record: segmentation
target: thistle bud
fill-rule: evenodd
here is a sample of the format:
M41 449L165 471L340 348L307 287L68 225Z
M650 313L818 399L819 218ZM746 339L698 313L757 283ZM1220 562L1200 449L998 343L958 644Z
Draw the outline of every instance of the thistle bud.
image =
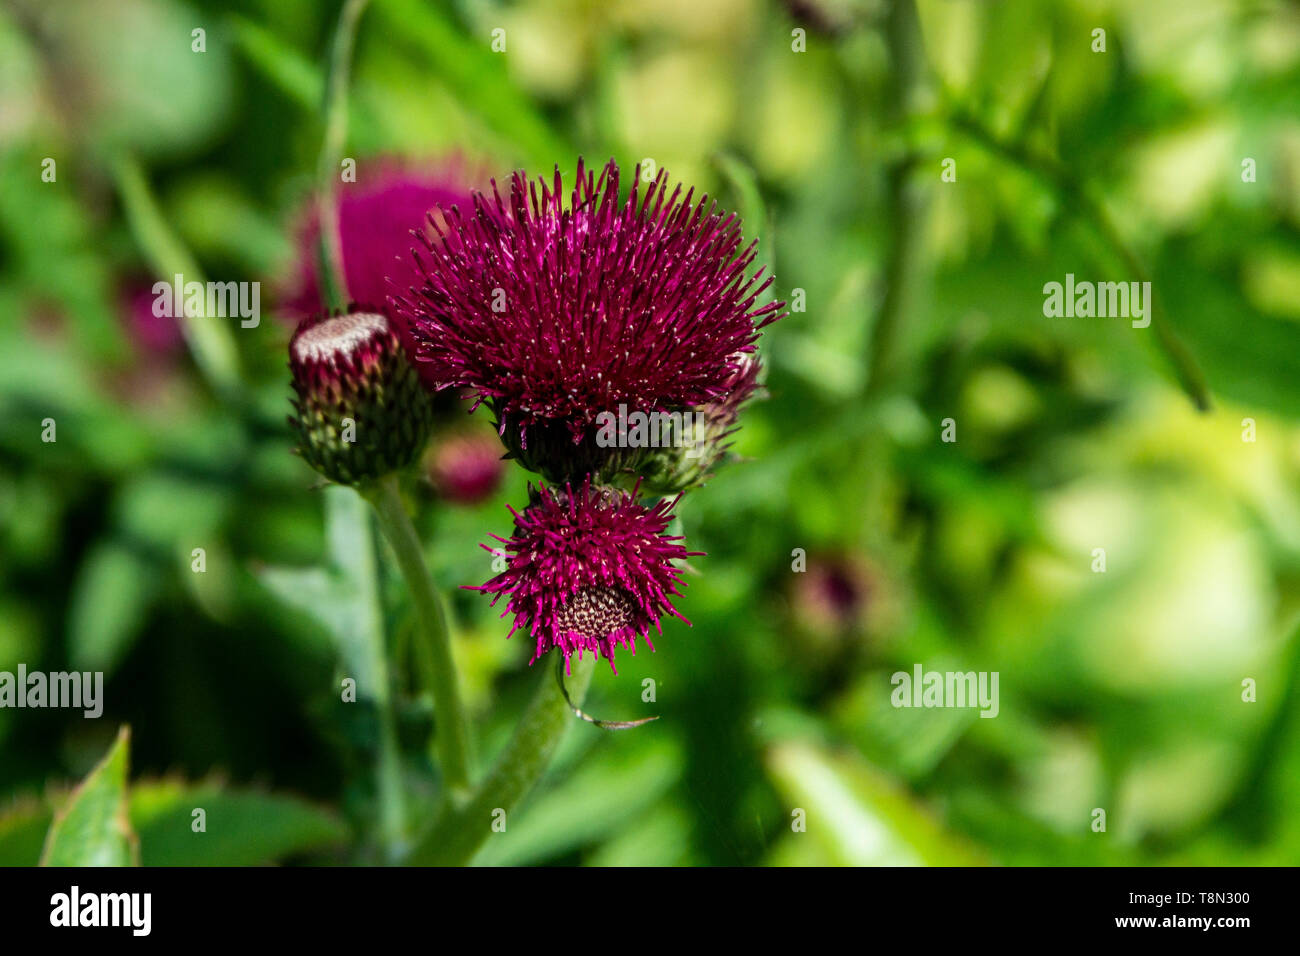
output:
M299 453L316 470L332 481L349 485L362 484L408 466L416 459L427 441L434 411L390 321L381 313L359 310L335 317L307 320L299 326L289 344L290 364L296 396L290 422L299 435Z
M667 495L677 494L704 484L729 453L731 435L735 432L741 408L759 388L757 381L761 366L758 357L751 353L738 353L730 358L733 366L726 380L722 396L718 400L695 407L683 416L682 440L656 450L640 466L644 488L654 494Z

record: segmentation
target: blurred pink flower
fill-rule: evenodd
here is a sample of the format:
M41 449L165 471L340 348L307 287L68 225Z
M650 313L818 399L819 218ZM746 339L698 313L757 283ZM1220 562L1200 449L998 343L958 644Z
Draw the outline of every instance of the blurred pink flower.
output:
M471 209L469 174L460 160L451 160L421 168L388 157L359 162L356 183L341 183L337 194L344 270L350 301L391 315L386 299L396 291L404 293L425 282L411 255L411 249L420 244L411 234L414 229L432 235L426 216L440 205L450 208L454 203ZM304 207L295 239L297 252L293 275L281 293L281 311L298 320L326 311L318 279L319 218L313 196Z
M130 283L120 295L123 321L132 342L147 356L157 357L174 355L183 346L183 334L177 319L169 314L157 315L154 310L157 297L147 279Z
M474 504L490 498L500 486L504 472L503 449L496 435L489 430L477 430L470 432L454 433L435 441L428 457L427 473L436 491L443 499L458 504Z

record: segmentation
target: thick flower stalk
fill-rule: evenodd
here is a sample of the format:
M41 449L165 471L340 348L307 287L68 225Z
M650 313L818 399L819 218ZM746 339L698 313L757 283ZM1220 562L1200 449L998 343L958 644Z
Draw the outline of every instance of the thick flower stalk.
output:
M623 646L634 654L639 637L653 650L649 630L661 630L660 620L669 614L687 622L670 601L679 591L680 571L675 563L701 552L688 552L680 537L664 534L672 520L672 502L664 500L650 508L636 502L634 493L592 487L588 481L577 488L556 489L543 487L532 490L532 504L522 512L513 511L516 529L510 540L495 536L508 556L508 569L476 589L493 595L493 606L505 595L508 599L505 614L514 614L510 635L526 627L535 643L531 662L557 647L566 659L589 651L606 659L614 667L615 649Z
M626 200L619 202L619 169L612 161L597 176L580 164L567 208L561 177L530 183L517 172L504 198L494 185L492 198L476 193L472 213L446 209L416 255L424 281L393 302L409 333L422 378L439 388L467 387L495 412L503 440L516 457L557 484L635 472L643 456L637 448L601 449L593 440L600 413L680 411L729 399L728 384L741 370L741 357L752 352L761 328L779 316L782 303L757 304L770 279L748 274L756 254L754 243L744 247L739 220L678 186L671 193L663 172L644 188L637 175Z
M300 324L290 343L289 352L295 398L293 404L296 414L289 419L299 438L299 453L313 468L332 481L353 486L375 480L410 465L424 448L432 422L432 406L389 320L379 312L355 311L324 319L309 319Z

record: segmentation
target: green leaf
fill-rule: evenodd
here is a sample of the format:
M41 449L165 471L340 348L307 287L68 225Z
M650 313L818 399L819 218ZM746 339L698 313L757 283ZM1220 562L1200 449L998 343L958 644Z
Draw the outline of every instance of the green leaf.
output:
M237 15L231 17L230 23L236 47L252 67L307 114L317 117L324 94L324 79L318 66L265 27ZM372 111L355 102L351 102L348 109L349 142L364 150L370 151L385 143L386 138Z
M282 225L261 209L235 180L217 173L203 172L187 178L168 191L166 203L168 221L175 223L181 239L202 259L227 260L256 275L272 274L293 256L294 248Z
M197 481L192 477L162 472L150 472L123 483L114 502L114 512L118 526L130 540L147 544L161 553L172 553L179 550L189 555L192 546L207 544L210 536L214 535L229 510L230 501L225 489L213 483Z
M329 571L319 568L294 568L275 566L259 566L253 570L260 583L286 606L302 613L330 632L331 640L337 642L353 618L354 590Z
M218 134L233 105L233 79L230 58L220 30L188 6L164 0L121 0L108 6L92 0L67 0L42 6L42 28L60 39L48 47L52 77L77 74L93 93L78 101L73 115L86 142L134 149L152 156L186 155ZM205 28L203 53L193 51L191 29Z
M1261 407L1292 417L1300 415L1300 323L1255 309L1242 295L1231 272L1232 266L1218 266L1189 242L1173 243L1161 262L1155 281L1168 299L1170 311L1178 317L1178 329L1203 364L1212 391L1234 401Z
M287 856L336 845L347 839L347 828L334 813L294 797L254 791L225 791L215 782L191 785L173 779L136 784L132 792L130 818L140 837L141 861L145 866L247 866L272 864Z
M155 575L152 567L123 545L112 541L94 546L81 565L74 587L69 617L69 652L74 667L79 670L112 672L129 649L132 642L139 632L153 597Z
M790 834L806 863L812 844L821 851L814 855L822 864L863 866L896 865L974 866L985 861L963 841L948 832L917 805L907 793L870 766L847 754L830 754L810 744L792 741L774 746L767 755L768 769L791 810L802 810L806 831Z
M43 157L40 151L6 150L0 154L0 238L6 250L6 272L18 278L26 289L34 290L41 301L58 303L72 323L76 352L107 363L124 359L128 350L119 322L110 320L117 306L112 293L111 275L103 257L102 237L96 233L73 191L63 186L67 178L77 176L75 160L59 157L56 182L45 188L29 188L33 169L39 170ZM25 359L26 349L15 353L15 359ZM13 326L19 330L23 324L14 321Z
M45 838L53 819L53 812L46 803L29 798L17 802L0 816L0 867L30 866L40 858Z
M756 265L761 268L763 277L771 276L773 271L773 235L764 200L753 169L747 164L731 154L723 153L715 157L714 162L736 194L739 214L748 239L758 238ZM774 300L774 286L769 286L758 299L759 306Z
M236 15L230 18L233 40L238 51L270 82L305 110L318 110L323 94L323 81L319 71L313 64L269 30L243 17Z
M347 826L332 811L291 796L247 790L226 790L216 781L189 784L177 779L138 781L129 793L129 819L138 836L142 866L190 865L233 866L269 865L292 855L336 846L348 838ZM17 802L0 817L0 866L30 866L41 857L43 842L55 815L47 801L28 798ZM205 810L204 831L195 831L195 808Z
M483 42L465 36L447 20L439 5L412 0L389 0L376 6L374 13L403 39L417 45L429 57L429 70L489 126L530 159L530 163L543 171L556 162L563 168L576 157L576 150L557 133L510 78L505 67L505 58L492 53Z
M127 786L130 730L124 724L107 755L76 789L56 816L47 836L41 862L42 866L131 866L139 863L139 845L128 818Z
M375 647L382 623L379 618L375 555L368 506L352 489L339 486L325 488L327 539L329 568L258 567L253 571L263 585L288 606L309 616L329 633L348 675L356 679L359 690L368 697L380 693L376 667L369 648Z
M204 282L204 277L190 251L175 233L160 208L141 165L129 154L124 153L115 157L112 167L118 191L129 226L137 244L157 277L168 279L181 274L187 281ZM181 309L181 324L192 356L207 380L219 393L237 395L240 384L239 356L229 324L190 314L188 309Z
M505 832L491 837L475 862L485 865L524 865L552 860L579 847L594 844L616 834L633 821L640 820L650 806L663 795L676 779L681 758L668 741L648 738L639 747L626 747L604 761L590 763L558 786L540 795L513 815Z

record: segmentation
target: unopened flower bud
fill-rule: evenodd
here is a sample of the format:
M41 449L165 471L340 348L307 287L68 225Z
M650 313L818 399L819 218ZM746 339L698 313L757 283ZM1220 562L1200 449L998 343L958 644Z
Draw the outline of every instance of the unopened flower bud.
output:
M683 415L684 426L679 440L655 450L640 466L644 489L654 494L673 495L703 485L727 456L742 406L750 399L758 388L757 381L761 366L758 357L751 353L738 353L730 358L734 366L727 378L722 396L715 401L698 406Z
M296 396L290 421L299 435L299 453L316 470L334 482L351 485L362 484L408 466L417 458L427 440L432 420L432 405L389 320L378 312L356 311L339 316L305 321L298 328L289 344L290 364Z

